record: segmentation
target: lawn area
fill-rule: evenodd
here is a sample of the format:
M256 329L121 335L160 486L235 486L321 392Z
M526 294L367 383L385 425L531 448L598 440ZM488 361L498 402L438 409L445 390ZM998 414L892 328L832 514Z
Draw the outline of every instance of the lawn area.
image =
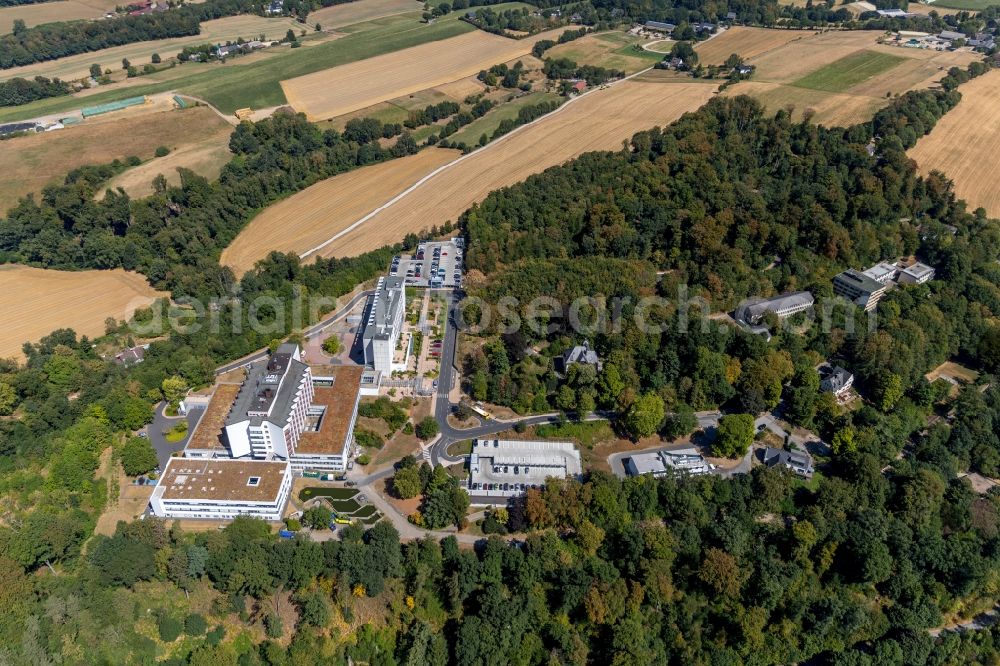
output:
M552 439L570 439L575 441L585 448L591 448L597 443L617 438L607 421L579 422L568 421L562 424L540 425L535 427L535 434L541 438Z
M450 456L467 455L471 454L472 448L472 440L465 440L457 442L450 445L447 450L447 454Z
M850 88L894 67L905 60L906 58L886 53L865 50L842 58L811 73L791 84L796 87L833 92L841 92Z
M580 64L586 64L622 70L628 73L633 73L654 64L663 59L663 54L643 50L639 44L647 40L629 35L622 31L612 31L596 34L591 34L573 41L553 47L546 53L546 57L558 58L563 57L569 58Z
M365 505L353 513L353 518L366 519L371 518L377 514L378 514L378 510L374 506L370 505Z
M475 30L474 26L458 19L460 12L429 25L420 22L419 13L415 13L386 17L344 28L345 36L334 40L316 43L304 42L301 48L276 47L282 50L263 57L245 56L256 60L242 65L237 58L228 64L191 68L193 74L90 95L84 100L77 97L52 98L0 111L0 122L71 110L140 95L148 95L171 90L176 90L205 99L227 114L245 106L257 109L280 105L286 102L279 81L434 41L442 40Z
M553 93L541 92L534 92L504 103L488 112L448 138L449 141L464 142L469 145L476 145L484 132L490 138L503 120L516 118L521 108L547 101L559 99L559 96Z
M353 499L345 499L341 500L331 499L329 501L333 509L338 513L344 513L351 514L359 510L361 506L358 502Z
M299 494L299 501L305 501L317 497L328 497L332 500L345 500L354 498L360 492L354 488L332 487L308 487L301 490Z

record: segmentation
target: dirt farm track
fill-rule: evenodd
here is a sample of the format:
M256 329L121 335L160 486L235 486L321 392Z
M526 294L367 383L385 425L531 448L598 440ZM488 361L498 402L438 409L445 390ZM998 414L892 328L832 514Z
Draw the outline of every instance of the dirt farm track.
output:
M329 119L399 97L471 76L492 65L529 55L535 42L545 39L553 39L563 32L562 28L539 34L532 39L514 40L479 31L470 32L439 42L433 42L305 75L281 82L282 88L290 105L313 121Z
M73 328L78 335L98 336L104 334L106 318L128 319L137 308L148 306L155 298L169 294L153 290L142 275L121 270L73 272L41 269L18 265L0 265L0 311L6 315L5 325L0 330L0 357L22 357L21 348L25 341L35 342L58 328Z
M968 202L970 211L982 206L991 217L1000 216L1000 190L997 186L996 169L988 166L995 163L1000 147L1000 118L996 113L1000 100L1000 72L992 71L961 86L962 101L938 122L930 134L922 138L907 154L917 162L920 173L926 174L933 170L943 171L953 181L956 194Z

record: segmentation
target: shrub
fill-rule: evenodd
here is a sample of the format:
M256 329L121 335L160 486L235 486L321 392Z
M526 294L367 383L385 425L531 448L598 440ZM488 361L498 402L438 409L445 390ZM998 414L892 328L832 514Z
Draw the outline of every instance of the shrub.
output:
M326 338L322 344L322 348L325 353L332 356L338 354L341 350L341 343L339 338L335 335Z
M205 641L208 646L215 646L221 643L225 636L225 630L223 626L219 625L214 628L206 634Z
M158 620L158 632L160 640L164 642L173 642L181 635L183 627L180 620L168 614L162 613Z
M163 157L169 154L170 150L165 146L160 145L156 148L154 154L157 157Z
M369 430L361 429L355 430L355 438L359 446L367 448L382 448L385 443L383 439L378 433Z
M184 625L184 632L190 636L201 636L207 631L207 624L205 618L201 615L196 613L192 613L185 618Z
M372 458L366 453L357 457L356 462L360 465L364 466L370 464Z

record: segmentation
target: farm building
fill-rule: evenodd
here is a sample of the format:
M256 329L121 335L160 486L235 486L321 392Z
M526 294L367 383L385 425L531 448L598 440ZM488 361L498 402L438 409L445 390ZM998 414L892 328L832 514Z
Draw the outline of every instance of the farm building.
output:
M22 123L13 123L0 125L0 137L23 132L38 132L40 127L37 123L31 122L24 122Z
M114 102L111 102L81 109L81 114L86 118L120 110L146 103L147 99L144 95Z

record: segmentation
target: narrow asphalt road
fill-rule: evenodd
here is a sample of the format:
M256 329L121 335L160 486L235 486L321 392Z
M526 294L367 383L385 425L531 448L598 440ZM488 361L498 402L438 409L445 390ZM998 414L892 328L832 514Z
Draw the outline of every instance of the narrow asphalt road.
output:
M346 304L323 320L307 328L303 333L304 337L309 339L320 333L331 325L347 317L359 303L365 300L375 292L372 290L367 290L359 293ZM218 367L214 374L219 375L240 368L244 367L268 357L269 350L264 348L242 358Z
M163 469L173 453L184 449L188 440L204 411L204 407L199 406L191 408L186 416L188 427L188 434L182 440L175 442L168 442L163 433L168 431L185 417L181 416L175 417L166 417L163 412L167 403L161 402L156 406L152 423L147 426L145 430L152 446L156 452L160 469Z

